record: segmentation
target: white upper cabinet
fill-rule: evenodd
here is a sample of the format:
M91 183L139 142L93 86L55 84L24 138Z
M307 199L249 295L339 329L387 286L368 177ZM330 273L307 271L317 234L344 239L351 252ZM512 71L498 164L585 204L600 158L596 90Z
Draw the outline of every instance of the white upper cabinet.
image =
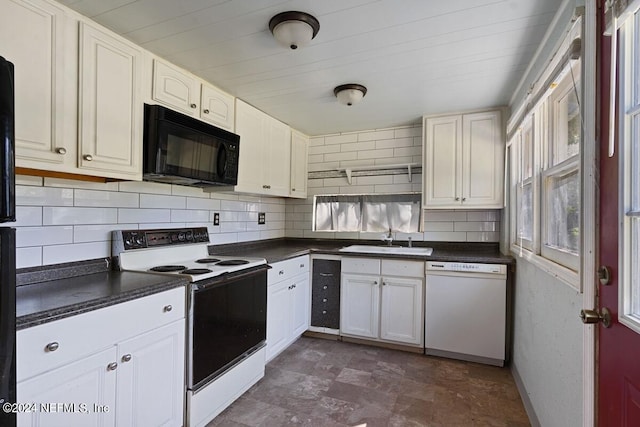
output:
M87 174L98 173L104 176L123 177L142 180L142 168L141 164L143 128L142 75L142 50L118 37L99 29L80 22L80 77L78 134L80 139L79 168L88 170Z
M289 195L291 174L290 164L291 148L291 131L289 127L248 104L237 99L236 104L236 132L240 137L240 149L238 183L234 188L236 192L241 192L285 197Z
M290 197L297 198L307 198L308 155L308 150L309 138L297 131L291 131L291 172Z
M202 120L230 131L234 131L234 97L218 89L184 70L156 58L153 62L153 78L152 99L185 114Z
M433 117L425 117L423 121L423 207L428 209L495 208L503 207L504 142L502 129L501 110Z
M64 10L48 2L37 0L22 1L0 0L0 54L14 64L15 82L15 110L16 166L39 169L48 168L61 171L75 166L76 141L75 126L76 122L77 46L74 36L75 29L72 20L65 15Z

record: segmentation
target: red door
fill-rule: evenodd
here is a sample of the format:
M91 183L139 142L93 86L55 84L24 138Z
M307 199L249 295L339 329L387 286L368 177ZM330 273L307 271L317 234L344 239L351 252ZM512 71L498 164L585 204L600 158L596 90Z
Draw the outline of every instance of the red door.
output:
M613 324L607 329L600 323L597 327L597 412L598 426L640 426L640 335L618 322L618 256L618 224L619 220L618 187L618 155L608 158L609 99L610 41L608 37L600 36L598 45L598 78L600 85L598 105L600 109L600 171L599 190L600 196L599 207L600 211L599 244L599 265L610 267L612 279L609 285L599 285L599 306L608 308L611 312ZM603 19L602 4L605 0L599 0L598 34L602 34L602 25ZM616 149L621 145L616 140Z

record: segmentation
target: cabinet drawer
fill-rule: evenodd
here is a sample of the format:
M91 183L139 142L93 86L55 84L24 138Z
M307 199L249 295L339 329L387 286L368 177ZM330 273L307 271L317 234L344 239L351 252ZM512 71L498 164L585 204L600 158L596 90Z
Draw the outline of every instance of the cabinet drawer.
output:
M123 340L183 318L185 314L185 287L181 287L171 290L51 322L18 331L16 339L17 362L16 371L17 381L21 381L78 359L113 345Z
M425 266L424 262L420 261L396 260L386 259L382 259L381 272L383 276L387 275L394 276L410 277L423 278L425 275Z
M341 269L342 273L354 273L380 275L380 259L365 258L353 257L343 257L342 260Z
M272 269L268 270L268 283L269 285L280 282L280 281L289 279L299 274L309 272L309 255L298 257L274 263L271 264Z

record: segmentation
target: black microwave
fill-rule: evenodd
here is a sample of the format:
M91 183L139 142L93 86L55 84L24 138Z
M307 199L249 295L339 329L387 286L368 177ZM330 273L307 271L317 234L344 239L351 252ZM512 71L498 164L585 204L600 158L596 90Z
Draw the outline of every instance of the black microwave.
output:
M237 185L239 150L239 135L230 132L177 112L159 105L144 105L144 139L143 176L144 180L200 187L216 185Z

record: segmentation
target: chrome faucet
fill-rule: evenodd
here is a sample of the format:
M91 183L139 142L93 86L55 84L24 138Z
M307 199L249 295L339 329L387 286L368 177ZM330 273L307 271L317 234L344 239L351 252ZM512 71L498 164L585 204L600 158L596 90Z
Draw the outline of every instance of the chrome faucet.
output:
M385 236L384 234L381 240L386 241L388 247L392 246L393 237L391 228L389 228L388 234Z

